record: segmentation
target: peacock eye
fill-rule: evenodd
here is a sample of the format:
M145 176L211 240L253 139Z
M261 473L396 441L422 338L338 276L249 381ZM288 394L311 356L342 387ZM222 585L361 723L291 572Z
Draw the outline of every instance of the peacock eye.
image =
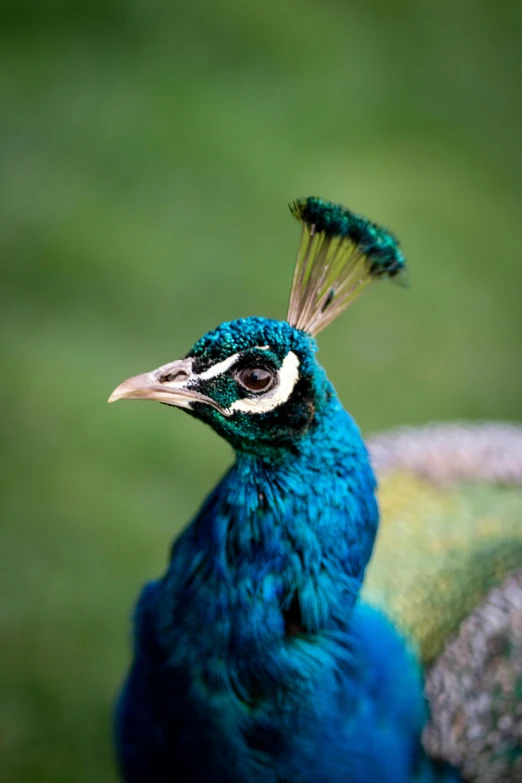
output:
M251 391L256 392L263 392L268 390L273 385L274 379L274 374L270 371L263 368L256 367L254 368L246 368L240 371L237 375L237 379L242 386Z

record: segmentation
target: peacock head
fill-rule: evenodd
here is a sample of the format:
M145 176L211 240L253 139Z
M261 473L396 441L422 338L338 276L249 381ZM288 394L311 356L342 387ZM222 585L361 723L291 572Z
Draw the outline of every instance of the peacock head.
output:
M303 224L287 319L283 321L254 317L224 323L198 340L184 359L168 363L152 371L129 378L116 388L109 400L130 399L152 400L183 409L209 424L237 450L263 454L274 449L293 451L303 436L314 426L332 395L332 389L315 357L316 347L315 336L356 299L374 279L395 278L403 273L405 262L397 241L388 231L338 205L316 198L307 198L291 204L291 212Z

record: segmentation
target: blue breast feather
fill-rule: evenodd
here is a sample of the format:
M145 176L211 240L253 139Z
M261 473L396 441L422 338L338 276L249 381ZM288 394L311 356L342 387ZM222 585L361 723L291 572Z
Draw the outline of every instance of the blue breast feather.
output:
M143 589L135 614L134 662L116 708L116 734L122 774L127 783L352 783L457 780L452 773L440 772L421 754L420 735L425 718L421 676L417 663L385 616L357 600L378 524L374 477L357 428L329 386L328 405L317 427L303 438L299 451L276 462L242 454L204 504L201 510L174 545L166 574Z

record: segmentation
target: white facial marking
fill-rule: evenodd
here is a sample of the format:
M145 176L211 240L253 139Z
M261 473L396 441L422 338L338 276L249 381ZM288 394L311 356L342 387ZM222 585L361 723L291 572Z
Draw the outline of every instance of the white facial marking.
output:
M224 373L237 362L241 354L237 353L228 357L224 360L212 366L207 370L194 377L204 380L211 379Z
M225 416L230 416L234 411L238 411L255 414L261 414L273 410L288 400L299 377L298 367L300 363L296 354L290 351L286 356L278 373L278 382L276 386L265 394L254 397L249 397L237 400L227 409L220 409ZM167 382L163 386L181 392L187 381L200 380L208 380L220 376L229 370L240 359L241 353L238 352L215 364L205 371L199 374L190 374L190 378L179 381ZM177 396L175 404L166 393L164 401L180 407L191 408L194 399L190 397L181 400L181 394ZM168 371L172 365L165 365L154 373L163 373ZM269 346L255 346L260 350L269 350Z
M299 377L298 367L300 363L296 354L290 351L286 356L278 373L279 382L276 387L264 394L257 397L245 398L235 401L227 410L228 414L234 411L240 411L248 413L259 414L265 413L273 410L288 400L295 386Z
M207 370L194 377L205 380L214 378L224 373L237 362L241 354L239 352L228 357L224 360L212 366ZM262 350L269 350L269 346L256 346L255 349Z

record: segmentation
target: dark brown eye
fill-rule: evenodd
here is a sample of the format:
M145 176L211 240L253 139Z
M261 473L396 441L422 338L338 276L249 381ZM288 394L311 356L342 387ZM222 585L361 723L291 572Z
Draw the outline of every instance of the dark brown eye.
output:
M256 392L266 391L272 386L274 379L273 373L263 368L246 368L238 372L237 377L238 381L248 390Z

